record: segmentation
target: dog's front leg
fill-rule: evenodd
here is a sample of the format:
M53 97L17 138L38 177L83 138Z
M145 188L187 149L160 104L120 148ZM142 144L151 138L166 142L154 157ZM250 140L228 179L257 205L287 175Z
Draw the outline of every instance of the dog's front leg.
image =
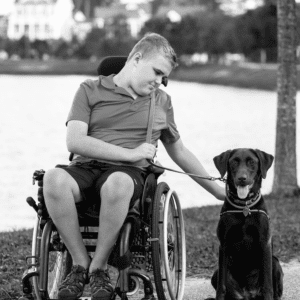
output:
M262 292L263 300L273 300L273 290L272 269L272 250L271 243L266 243L268 244L263 247L263 252L262 273Z
M226 290L227 270L227 261L226 252L224 248L225 247L220 246L219 249L219 263L218 276L217 285L216 296L216 300L224 300L225 298Z

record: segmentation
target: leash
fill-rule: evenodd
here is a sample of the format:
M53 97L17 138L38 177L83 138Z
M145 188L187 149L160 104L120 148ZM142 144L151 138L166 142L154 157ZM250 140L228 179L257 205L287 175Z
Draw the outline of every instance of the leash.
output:
M154 162L149 160L148 162L153 166L157 168L158 168L174 172L186 175L193 177L200 178L200 179L204 179L208 180L213 181L219 180L225 183L226 183L226 179L221 177L216 177L206 176L208 177L198 175L196 174L189 173L180 171L165 167L155 164Z
M148 120L147 133L146 138L146 142L151 144L151 140L153 127L154 122L155 106L155 91L151 93L151 97L149 111ZM161 169L190 176L202 179L213 181L219 180L223 182L227 182L225 178L219 177L218 178L209 176L208 177L202 176L195 174L183 172L179 171L156 164L151 160L147 160L151 166Z

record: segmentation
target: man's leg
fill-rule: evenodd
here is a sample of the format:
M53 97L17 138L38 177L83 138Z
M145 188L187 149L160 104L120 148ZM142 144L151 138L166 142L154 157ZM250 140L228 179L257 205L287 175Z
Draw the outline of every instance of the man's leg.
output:
M73 259L73 265L79 265L85 268L88 268L90 260L83 242L78 221L78 217L75 203L81 201L80 190L77 183L69 173L64 170L59 168L55 168L46 172L44 178L44 196L47 209Z
M90 273L94 270L99 269L106 270L108 257L117 238L128 212L130 202L134 192L134 186L133 179L128 174L120 172L115 172L109 176L103 185L100 192L101 200L101 204L99 226L98 239L95 253L89 269Z

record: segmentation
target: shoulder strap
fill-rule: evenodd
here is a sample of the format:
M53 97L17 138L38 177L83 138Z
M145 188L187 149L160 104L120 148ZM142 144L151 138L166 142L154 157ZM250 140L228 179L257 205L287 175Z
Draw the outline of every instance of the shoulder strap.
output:
M148 125L147 131L146 142L151 144L151 140L153 127L154 120L155 108L155 90L152 94L151 92L150 108L149 108Z

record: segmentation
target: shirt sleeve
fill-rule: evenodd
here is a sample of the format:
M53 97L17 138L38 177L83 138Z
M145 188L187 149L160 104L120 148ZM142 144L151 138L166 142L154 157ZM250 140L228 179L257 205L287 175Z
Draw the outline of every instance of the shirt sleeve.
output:
M175 123L174 112L170 96L168 94L167 97L167 103L166 107L167 111L166 110L167 121L166 128L162 130L161 134L160 139L163 143L171 144L176 142L180 137L177 127Z
M74 120L78 120L86 123L89 124L90 116L91 112L91 108L89 104L89 100L84 87L82 83L75 94L71 108L68 115L66 125L67 125L69 121Z

